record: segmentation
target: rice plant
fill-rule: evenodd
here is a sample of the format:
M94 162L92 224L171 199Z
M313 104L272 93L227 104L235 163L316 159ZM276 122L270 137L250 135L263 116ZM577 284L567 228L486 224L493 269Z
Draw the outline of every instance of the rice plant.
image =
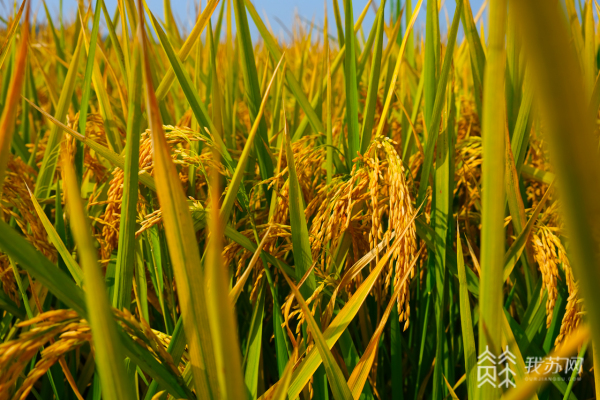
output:
M78 8L53 16L45 0L4 3L0 29L0 399L231 399L264 400L579 399L600 398L600 356L595 345L600 343L600 169L598 123L600 103L598 2L590 0L492 0L477 11L468 0L458 0L452 14L440 2L417 0L370 1L361 10L348 0L325 2L322 21L299 18L279 34L250 0L212 0L197 6L193 28L183 29L167 0L162 10L151 9L143 0L119 0L115 10L101 0L77 2ZM375 13L373 26L363 24L368 13Z

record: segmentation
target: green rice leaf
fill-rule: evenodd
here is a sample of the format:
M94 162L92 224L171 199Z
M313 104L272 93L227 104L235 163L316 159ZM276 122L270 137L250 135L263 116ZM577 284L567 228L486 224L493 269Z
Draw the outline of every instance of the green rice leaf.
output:
M98 35L100 16L100 11L103 1L101 0L97 0L94 15L93 25L90 40L84 78L79 119L79 131L81 135L85 136L88 105L91 93L91 80L95 62L95 58L96 44ZM86 24L82 23L84 29Z
M49 134L41 165L36 182L34 194L37 199L44 199L48 197L51 185L52 185L60 151L60 144L63 138L62 127L54 123ZM61 121L65 119L71 100L74 90L83 39L83 34L81 34L78 39L76 48L73 54L60 96L56 112L54 116L56 120Z
M284 276L303 312L311 333L315 341L315 345L322 359L327 375L330 386L335 400L352 400L353 396L347 384L340 368L333 356L329 347L319 327L299 290L284 272Z
M45 111L26 99L29 103L46 117L54 124L73 136L74 138L88 146L93 150L109 161L113 165L122 169L124 169L125 163L125 159L111 150L91 139L86 137L82 137L79 133L70 128L66 125L60 122ZM139 181L153 191L156 191L156 185L153 177L146 173L144 173L139 175Z
M503 276L504 280L508 279L516 263L525 247L529 237L540 213L551 192L552 183L546 190L544 195L534 210L529 220L520 233L507 252L504 258L504 269Z
M213 351L216 368L219 393L219 398L226 399L238 399L243 400L249 398L242 370L241 350L239 344L237 322L235 318L234 309L228 298L228 278L223 263L223 246L222 241L224 223L220 216L218 204L219 192L219 175L212 172L210 186L210 207L209 229L210 237L207 244L205 269L206 285L207 317L214 347ZM254 338L258 343L250 341L250 345L253 353L248 361L254 363L260 360L260 350L261 334L257 333L258 337ZM251 396L256 396L253 385L248 385ZM218 152L213 149L213 157L218 160ZM252 379L247 375L247 380ZM258 330L258 326L253 326Z
M258 115L262 97L261 95L252 43L246 13L246 9L242 0L233 0L233 4L235 13L238 47L245 88L248 101L248 106L252 123L259 119ZM258 140L254 142L261 176L263 180L270 179L273 175L273 163L265 144L268 143L268 133L265 121L260 121L258 129Z
M298 282L306 273L310 271L305 283L301 288L302 293L305 298L309 298L316 288L316 281L313 272L311 270L313 263L306 219L304 202L296 170L289 132L287 128L287 121L285 121L285 149L288 167L289 200L290 218L292 237L293 252L295 267L295 277Z
M85 296L89 322L92 332L92 337L95 349L95 359L98 370L101 375L102 392L107 398L134 399L131 383L126 381L124 358L124 352L110 305L103 276L96 257L96 252L87 218L76 179L75 172L69 161L63 161L61 166L64 178L64 185L73 236L77 245L79 257L82 267L85 286Z
M387 252L380 259L376 266L365 279L350 299L338 313L322 334L330 350L340 337L346 330L362 306L367 296L371 291L375 282L388 262L397 245L407 232L406 228L396 239ZM294 371L288 392L289 398L296 398L322 362L320 351L313 348L306 356ZM375 252L372 251L373 256L361 266L363 267L368 264L374 257ZM264 395L260 399L267 399L273 387ZM414 221L415 215L407 225L407 228ZM360 267L356 269L360 272Z
M346 154L346 163L350 171L352 169L353 161L360 149L360 128L358 122L358 112L359 102L357 84L355 35L353 33L353 19L352 4L350 0L344 0L345 8L345 25L346 33L345 37L346 53L344 66L345 66L346 109L347 133L347 144L348 154Z
M25 79L25 72L29 42L29 17L30 9L28 5L27 11L22 29L23 32L13 72L13 77L9 86L5 103L0 118L0 200L2 197L2 190L4 183L8 161L14 134L20 95ZM13 24L16 28L23 9L24 1ZM9 36L14 35L13 31Z
M235 200L238 195L238 191L243 179L243 175L246 171L246 165L250 156L250 153L253 148L253 143L259 128L259 125L265 109L269 95L269 93L283 59L282 56L274 71L272 77L267 87L255 120L249 133L241 155L238 160L237 164L226 193L225 198L221 207L221 217L224 222L228 221Z
M417 204L421 204L426 193L431 169L433 164L434 151L438 138L439 126L446 98L446 89L453 56L453 51L457 35L461 8L463 4L461 0L457 5L457 7L449 33L448 42L441 73L437 82L437 88L435 92L435 101L427 128L428 135L424 161L421 173L421 178L417 200ZM425 76L425 88L427 85L428 76ZM428 94L426 90L424 94L426 100Z
M364 153L367 149L371 140L371 134L373 129L375 109L377 101L381 67L381 62L383 42L383 30L385 22L384 9L385 11L385 0L380 5L375 24L375 40L370 73L368 91L365 104L365 108L360 137L360 154Z
M470 302L468 295L467 282L462 247L459 230L457 228L457 258L459 282L459 291L460 313L465 365L467 380L467 386L469 398L474 398L477 388L477 371L476 367L477 361L477 349L475 343L473 325Z
M56 248L66 265L77 286L83 288L83 275L81 267L79 265L68 250L57 232L40 205L31 192L29 191L30 196L36 212L46 230L50 241Z
M177 58L183 62L187 59L197 40L201 34L213 13L219 1L220 0L209 0L201 15L200 15L188 37L177 54ZM156 96L159 101L163 100L171 88L176 76L172 66L164 76L156 90Z
M506 121L505 106L505 79L506 57L505 43L507 11L507 1L498 1L490 4L488 56L484 79L485 90L483 99L482 132L483 149L482 156L482 210L481 251L480 301L479 346L480 351L488 346L495 355L499 349L501 338L501 330L492 328L502 326L503 300L502 257L504 253L504 209L505 205L504 158ZM483 385L478 388L478 399L487 399L499 395L499 390L491 385Z
M141 53L147 114L152 134L155 167L154 172L157 185L157 192L162 211L163 220L173 271L177 285L179 301L191 359L195 390L201 398L212 399L218 396L219 388L211 334L208 320L204 274L198 267L201 263L192 221L183 190L179 181L176 168L171 159L163 128L158 105L151 79L151 67L149 59L149 44L143 28L138 31L141 47ZM143 25L143 9L140 5L139 14L140 25Z
M303 91L300 84L294 75L293 71L289 68L285 70L285 76L290 90L302 108L311 126L315 132L324 132L324 128L315 111ZM271 55L274 60L280 60L284 55L275 40L262 21L250 0L244 0L247 9L252 19L260 33Z
M119 225L119 237L117 257L115 271L115 281L112 302L113 306L118 309L129 308L131 301L131 291L134 267L136 263L135 257L136 245L135 235L138 197L139 167L139 156L140 136L142 117L142 74L139 56L139 49L136 45L133 55L128 93L129 97L126 146L125 151L125 163L123 171L123 191L121 205L121 213Z
M265 296L264 280L259 289L258 296L254 304L248 337L248 347L246 353L244 365L245 365L245 376L244 380L248 391L250 399L256 399L257 397L262 342Z
M390 81L389 88L380 118L375 137L376 136L382 135L384 127L386 124L386 120L390 111L391 104L394 93L394 88L399 76L404 52L408 38L408 35L405 34L397 57L397 61ZM422 4L422 0L419 0L416 6L410 21L405 32L407 33L412 30Z
M18 11L14 17L13 21L10 27L7 31L2 47L0 47L0 70L3 65L7 55L16 32L19 25L26 1L27 0L23 0L20 6ZM26 28L24 32L27 30Z
M196 118L203 128L208 129L219 148L227 166L232 169L233 162L226 147L221 138L221 132L217 131L215 126L208 114L206 107L200 98L197 89L196 91L188 74L184 69L182 64L179 59L175 54L173 49L164 31L160 26L153 14L149 13L151 20L160 40L162 46L165 51L173 69Z

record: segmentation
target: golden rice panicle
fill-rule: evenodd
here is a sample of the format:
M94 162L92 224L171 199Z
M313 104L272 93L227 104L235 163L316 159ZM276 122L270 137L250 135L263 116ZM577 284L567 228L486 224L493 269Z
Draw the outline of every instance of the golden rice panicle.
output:
M14 388L14 384L32 358L39 352L40 348L57 336L63 334L67 337L72 332L78 331L83 326L76 313L71 310L56 310L40 314L34 318L20 323L17 327L36 326L23 333L15 339L0 344L0 400L8 399ZM18 389L13 398L24 398L33 385L58 358L54 358L52 362L48 357L57 347L52 348L48 347L42 354L42 358L30 372L24 384ZM56 341L57 346L73 348L72 346L66 345L60 341Z
M12 269L7 256L4 254L0 254L0 281L2 289L16 304L20 304L20 296L15 279Z
M388 138L381 139L381 144L387 156L388 167L386 176L389 189L389 228L386 234L388 241L392 231L399 235L407 228L406 234L401 239L400 245L396 247L392 258L395 262L395 269L394 290L398 289L404 275L408 274L409 278L413 278L414 270L411 266L411 262L416 252L416 231L415 224L412 218L416 212L413 206L409 190L404 177L404 169L401 159L394 149L392 141ZM410 295L409 291L410 279L406 279L402 285L398 299L398 307L400 322L405 321L404 330L408 328L409 324L410 308L409 303Z
M550 326L552 319L552 313L558 293L557 282L558 275L557 262L557 257L554 243L549 236L549 232L547 228L541 227L536 234L533 235L532 242L534 253L534 257L539 266L543 281L540 296L545 289L548 295L546 303L547 327Z
M561 323L560 331L555 341L555 345L557 346L577 328L580 324L584 313L582 300L579 297L579 287L573 275L572 269L565 250L559 238L555 236L553 240L557 247L558 257L562 265L565 274L565 278L568 290L569 296L567 300L566 310Z
M567 300L566 310L561 323L560 331L555 341L555 346L559 345L580 325L584 311L583 310L583 304L578 295L578 286L573 277L570 268L565 268L565 274L569 291L569 296Z
M65 354L92 340L91 330L87 324L73 322L66 326L63 333L59 337L59 339L42 350L40 359L29 373L24 381L13 397L15 399L25 400L36 382L40 378Z
M123 194L124 172L119 168L113 169L113 176L109 184L108 195L105 212L102 218L102 235L101 256L104 261L110 259L112 251L118 246L118 237L120 221L121 203Z
M379 254L377 250L377 245L382 237L381 221L378 200L380 193L380 191L378 183L381 175L379 158L376 150L371 152L367 151L367 155L371 154L371 157L365 157L364 159L366 167L370 170L368 171L369 181L369 197L371 210L371 229L369 235L369 244L371 249L375 249L376 253L376 263L379 263ZM377 147L380 147L378 143Z
M316 210L310 230L310 240L314 260L321 260L322 265L332 265L331 252L326 250L328 245L330 250L337 248L345 231L351 236L353 247L353 257L348 257L347 262L350 265L364 254L357 254L364 249L369 250L368 240L366 247L361 245L364 241L363 236L370 232L369 224L365 224L361 215L352 215L358 210L353 207L369 197L368 186L370 181L367 168L357 168L355 163L349 180L333 179L330 185L322 187L311 204ZM370 214L367 214L367 218L370 224Z
M2 212L2 217L7 223L12 216L26 239L30 242L53 263L57 259L56 250L53 245L49 242L46 231L34 208L29 192L28 188L33 191L35 183L35 171L24 162L21 158L10 155L9 158L2 197L0 200L0 209Z
M113 170L107 194L106 209L99 221L102 225L101 246L101 255L104 261L110 260L112 251L117 248L120 222L121 205L123 194L124 171L116 166ZM150 136L150 130L141 133L139 161L139 173L153 174L154 167L152 142ZM164 126L168 142L172 145L189 143L194 140L199 140L198 134L186 128ZM172 156L178 164L187 165L203 162L200 157L187 151L180 150L173 146L174 150ZM143 218L141 229L136 232L136 236L161 221L160 210L155 210ZM180 174L181 182L187 182L187 175ZM141 196L138 205L138 209L145 205Z
M475 209L475 204L481 201L480 185L482 158L482 142L480 136L468 136L458 141L456 146L455 183L454 193L459 195L461 199L461 206L460 213L465 215Z

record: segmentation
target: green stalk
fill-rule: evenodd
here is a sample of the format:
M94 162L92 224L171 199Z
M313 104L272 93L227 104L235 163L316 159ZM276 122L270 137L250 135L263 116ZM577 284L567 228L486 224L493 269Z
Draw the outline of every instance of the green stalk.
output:
M507 1L499 0L490 4L489 39L487 50L488 57L484 79L483 115L482 120L483 161L482 168L482 209L480 303L479 336L479 351L483 352L487 345L493 354L498 354L501 344L501 333L503 297L503 289L504 220L505 192L504 178L505 120L505 85L506 50L504 45L507 13ZM482 385L478 391L478 399L496 398L500 391L491 385Z
M134 48L128 93L129 97L127 129L127 141L126 139L123 191L121 206L121 215L119 229L119 240L115 274L114 292L112 303L115 308L122 309L129 309L131 301L131 288L135 261L136 241L135 237L138 195L139 148L142 117L142 74L139 56L139 47Z
M426 144L425 156L421 173L421 177L417 199L417 204L421 204L425 198L426 191L428 186L430 171L433 165L434 150L436 146L441 118L443 109L446 99L446 88L447 84L453 57L453 52L456 40L461 9L463 3L461 0L457 5L457 7L449 34L446 52L443 63L442 69L435 93L435 102L429 123L426 122L427 131L429 136ZM425 76L425 88L427 82L428 76ZM427 92L424 92L425 100L427 99Z
M295 278L299 282L302 278L311 268L313 263L306 218L304 202L296 170L293 152L291 146L291 139L287 127L287 119L284 127L285 139L285 148L288 167L288 171L290 222L292 233L292 238L293 252L296 274ZM308 299L313 293L316 288L315 274L311 271L306 281L300 289L305 299Z
M204 272L199 268L201 261L192 221L186 199L170 154L162 124L158 103L152 83L152 72L149 57L149 44L143 24L145 16L140 2L139 13L140 28L137 33L140 41L146 105L146 110L152 135L155 167L154 173L157 184L157 192L162 212L168 246L176 282L178 295L188 343L195 389L200 397L208 399L218 398L220 388L214 353L212 335L208 321L205 278Z
M245 8L242 0L233 0L236 21L238 45L246 93L248 97L248 105L252 122L259 118L258 114L262 98L260 91L253 48ZM257 155L260 170L260 174L263 180L273 177L273 162L266 147L268 142L268 133L265 121L260 121L258 129L258 139L255 143L255 148ZM270 199L269 193L266 199Z
M86 136L86 125L88 108L88 104L90 100L92 75L95 63L95 58L96 44L98 35L100 16L100 11L103 1L101 0L97 0L94 15L93 26L91 34L90 42L83 84L83 92L81 100L81 107L79 111L79 132L82 136ZM81 179L83 175L83 156L83 146L77 142L75 160L75 166L79 183L81 184Z
M23 28L23 32L19 49L15 64L13 76L7 93L6 102L0 117L0 200L2 197L2 190L6 174L7 165L16 124L17 112L19 101L25 78L25 71L29 42L29 18L30 8L28 7ZM18 17L22 11L22 5ZM15 26L18 21L13 22Z
M596 266L600 264L599 239L595 233L600 222L600 187L596 184L600 176L600 165L597 155L597 140L594 134L594 115L588 112L589 101L585 91L576 54L573 53L571 39L563 24L564 18L559 12L559 8L543 6L544 2L538 0L529 2L517 2L520 28L524 34L525 50L531 65L534 88L549 142L550 154L554 161L570 245L569 255L573 258L572 263L575 277L579 279L581 292L583 296L590 326L593 344L600 343L600 299L596 285L600 272Z
M440 71L440 54L441 42L439 28L439 17L437 4L436 0L427 2L426 23L425 60L424 59L423 73L425 74L424 99L425 106L424 113L425 122L428 128L431 126L432 115L434 108L438 83L438 75ZM426 137L427 143L437 133L428 129L430 137ZM453 49L448 41L447 52L452 53ZM445 98L445 96L440 97Z
M48 198L57 164L61 141L63 137L62 128L55 124L51 128L38 176L36 182L34 194L36 198L41 199ZM61 93L55 116L56 120L63 121L67 113L74 90L83 39L83 34L78 37L77 46L73 54Z
M73 235L78 248L78 252L84 276L86 305L89 313L88 318L90 324L95 350L95 358L98 370L101 376L102 391L106 398L117 399L133 399L132 384L125 379L124 351L119 337L117 325L113 317L106 289L105 282L96 258L96 253L88 221L80 195L80 189L77 184L75 172L69 161L64 161L61 165L64 179L64 184Z
M347 129L347 134L348 140L347 142L348 154L346 154L346 163L349 170L352 170L353 160L357 156L360 149L360 128L358 124L358 110L359 102L357 84L356 57L355 35L353 33L353 17L352 4L350 0L344 0L345 8L345 27L346 31L345 40L346 47L345 66L346 113Z
M467 378L468 398L475 398L475 394L477 390L477 371L476 367L477 361L477 349L475 343L471 308L469 300L462 247L459 230L457 228L457 258L459 281L459 292L460 314L464 353L465 367Z
M372 59L371 70L363 120L360 136L360 154L365 153L370 143L374 120L375 108L377 101L379 85L381 66L383 39L383 26L385 22L384 12L385 8L385 0L380 5L374 29L376 30L374 48Z

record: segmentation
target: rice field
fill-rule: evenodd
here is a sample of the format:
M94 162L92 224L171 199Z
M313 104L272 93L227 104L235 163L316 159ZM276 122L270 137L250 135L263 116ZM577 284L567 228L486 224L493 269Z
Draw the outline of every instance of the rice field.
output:
M324 8L322 21L298 19L283 32L248 0L209 0L198 7L191 30L177 22L169 0L157 11L140 0L120 0L113 10L101 0L79 1L78 9L54 15L45 0L4 2L0 28L0 399L206 399L259 400L600 399L600 356L594 345L600 343L600 162L599 123L600 7L595 0L492 0L475 10L468 0L459 0L450 15L441 2L417 0L370 0L363 9L343 0ZM368 14L375 14L373 26L362 25Z

